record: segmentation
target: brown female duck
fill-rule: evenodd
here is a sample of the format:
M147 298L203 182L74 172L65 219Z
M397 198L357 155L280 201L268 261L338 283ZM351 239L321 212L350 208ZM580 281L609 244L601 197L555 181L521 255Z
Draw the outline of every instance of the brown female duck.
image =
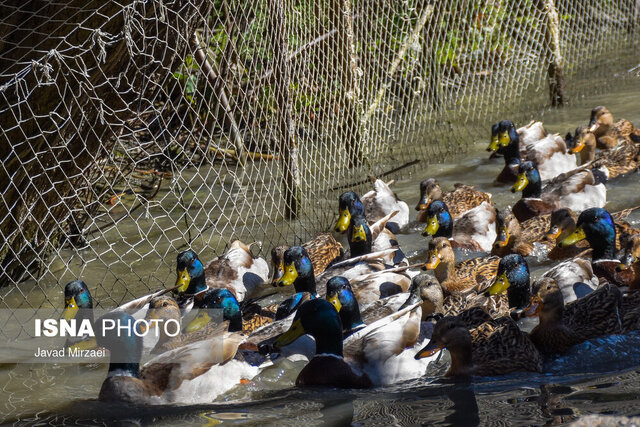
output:
M438 200L442 200L447 206L452 217L455 219L470 210L480 205L485 201L489 202L491 198L491 194L475 190L473 186L469 186L461 183L455 183L454 190L443 194L442 190L437 180L430 178L423 180L420 184L420 199L415 208L418 213L416 220L423 223L428 221L428 217L427 210L432 201Z

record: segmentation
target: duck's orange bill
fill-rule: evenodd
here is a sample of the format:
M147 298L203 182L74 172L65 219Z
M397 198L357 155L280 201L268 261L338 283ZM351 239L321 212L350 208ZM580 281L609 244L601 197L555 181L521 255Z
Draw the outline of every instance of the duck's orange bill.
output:
M430 341L429 344L417 353L415 356L416 359L419 359L432 356L445 348L444 347L443 345L438 343L433 343L433 341Z
M546 238L550 240L554 240L558 238L562 232L561 228L557 226L553 226L548 230L546 234Z
M540 298L536 296L532 298L529 306L525 308L524 312L525 316L530 317L534 317L538 316L543 306L543 304Z
M425 269L429 270L433 270L434 269L439 265L440 261L440 259L437 252L433 251L435 252L430 253L429 256L429 261L424 265Z

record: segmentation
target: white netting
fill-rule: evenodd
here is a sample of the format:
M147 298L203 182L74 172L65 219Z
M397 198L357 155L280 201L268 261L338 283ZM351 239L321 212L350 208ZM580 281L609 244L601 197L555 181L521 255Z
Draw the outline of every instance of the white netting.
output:
M175 0L89 2L69 0L54 2L5 2L0 8L0 159L0 238L0 308L62 306L61 286L74 277L84 277L102 306L112 306L157 286L172 284L176 252L191 245L207 260L221 252L233 238L263 242L263 253L280 242L296 243L329 226L341 188L361 185L367 177L420 160L433 160L462 149L471 135L487 134L490 120L509 114L516 119L549 103L547 69L559 51L569 99L584 89L578 84L602 58L612 58L638 41L638 3L632 0L586 1L552 0L357 1L262 1L220 0L213 2Z

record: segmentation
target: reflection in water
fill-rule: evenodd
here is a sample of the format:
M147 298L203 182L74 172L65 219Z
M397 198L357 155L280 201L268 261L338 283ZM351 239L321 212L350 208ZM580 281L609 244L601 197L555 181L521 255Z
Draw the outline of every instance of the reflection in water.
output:
M475 426L480 424L479 410L474 390L470 384L459 384L446 393L453 403L452 410L453 412L445 417L444 421L455 426Z

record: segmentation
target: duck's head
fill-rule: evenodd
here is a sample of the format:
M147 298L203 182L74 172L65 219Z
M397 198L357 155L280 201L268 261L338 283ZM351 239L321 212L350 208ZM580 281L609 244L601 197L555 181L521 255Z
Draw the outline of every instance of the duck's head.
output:
M592 260L607 259L613 259L615 256L615 251L616 231L614 222L609 212L602 208L589 208L579 215L575 230L560 242L557 246L562 247L572 245L584 239L588 241L593 251L592 256Z
M335 307L339 314L343 327L347 331L363 324L358 303L348 280L341 276L337 276L330 279L326 285L326 300L330 302Z
M201 329L211 321L211 310L222 310L222 314L223 320L230 322L228 330L231 332L242 331L242 313L238 302L234 295L226 288L217 288L215 289L209 289L202 295L202 304L195 318L189 323L185 329L186 333L194 332Z
M271 283L273 284L284 275L284 254L288 247L289 246L277 246L272 249L271 254L272 274Z
M451 237L453 229L453 220L446 204L440 200L436 200L429 204L427 211L427 224L422 233L423 236L444 237Z
M348 240L350 248L351 257L359 256L371 253L372 241L372 234L365 218L362 214L357 216L352 216L348 231Z
M174 293L192 295L196 294L205 290L206 288L206 283L204 267L197 254L191 250L180 252L177 257L177 265L176 269L177 277Z
M630 268L640 260L640 234L635 234L628 239L625 243L624 248L625 251L624 254L620 260L620 264L616 268L617 271L621 271L626 270Z
M293 246L286 250L284 254L284 275L274 284L277 286L289 286L294 285L297 292L309 292L314 295L316 295L315 279L313 266L306 250L301 246Z
M86 284L81 280L75 280L67 284L64 291L65 303L65 307L61 317L68 321L77 317L88 318L93 321L92 313L93 303L91 294Z
M448 349L452 354L457 353L466 353L470 354L471 350L471 336L469 331L461 320L454 316L445 316L436 323L429 343L415 355L416 359L432 356L443 349Z
M286 318L298 309L300 305L306 301L315 297L308 292L298 292L286 299L278 305L275 316L276 321Z
M531 292L529 267L524 257L518 254L509 254L502 258L501 257L495 282L491 285L485 293L485 296L498 295L506 291L508 296L509 303L509 307L514 308L524 308L529 302Z
M530 161L524 161L519 166L516 182L511 189L511 192L514 193L518 191L522 191L522 198L536 198L540 197L541 189L541 180L539 172L534 163Z
M496 151L500 148L499 139L499 133L500 127L499 123L492 124L491 131L490 145L487 147L487 151L490 152Z
M561 316L564 305L564 299L560 287L554 279L549 277L543 277L534 284L534 294L531 298L530 304L524 311L525 315L531 317L539 316L542 318L548 317L552 313L560 313Z
M150 321L167 322L165 321L172 320L177 321L179 326L181 319L181 311L175 299L168 295L160 295L152 299L149 304L149 308L145 316L145 320ZM144 325L142 325L142 329L144 330Z
M111 311L96 320L94 328L96 332L96 340L99 347L107 348L110 352L110 357L109 376L123 375L139 377L139 363L141 359L143 348L143 343L142 338L143 332L140 328L141 322L136 323L135 319L122 311Z
M420 184L420 199L418 203L415 208L416 211L427 210L431 202L435 200L441 200L442 196L442 191L438 181L432 178L423 180Z
M290 344L305 334L311 335L316 340L316 354L333 354L338 356L342 356L343 347L342 338L342 326L340 318L333 304L324 299L316 298L303 303L297 311L289 330L278 337L274 344L275 349L281 348Z
M364 216L364 207L358 195L351 190L340 195L339 200L339 216L334 228L336 232L343 233L348 229L352 217L357 215Z
M595 150L596 146L595 136L591 133L587 127L580 126L575 129L574 134L568 133L565 138L565 142L570 154L576 154L582 152L585 148L591 151Z
M412 278L411 285L409 289L409 296L405 302L399 309L402 309L416 303L421 303L422 307L422 320L424 320L429 316L442 312L442 307L444 300L444 296L442 287L436 278L431 273L420 273Z
M438 237L430 241L428 247L428 260L421 269L426 270L433 270L437 268L440 263L455 263L455 255L450 242L446 237Z
M521 231L520 223L509 209L503 209L498 211L496 219L496 229L497 235L493 246L497 248L503 248L509 246L520 235Z
M613 117L610 111L606 107L602 106L598 106L591 110L590 120L588 126L588 131L592 133L597 137L606 134L612 125L613 125L614 121Z
M570 208L560 208L562 209L557 209L552 212L550 218L550 226L545 235L546 239L553 241L561 241L574 231L576 227L576 222L577 216Z

